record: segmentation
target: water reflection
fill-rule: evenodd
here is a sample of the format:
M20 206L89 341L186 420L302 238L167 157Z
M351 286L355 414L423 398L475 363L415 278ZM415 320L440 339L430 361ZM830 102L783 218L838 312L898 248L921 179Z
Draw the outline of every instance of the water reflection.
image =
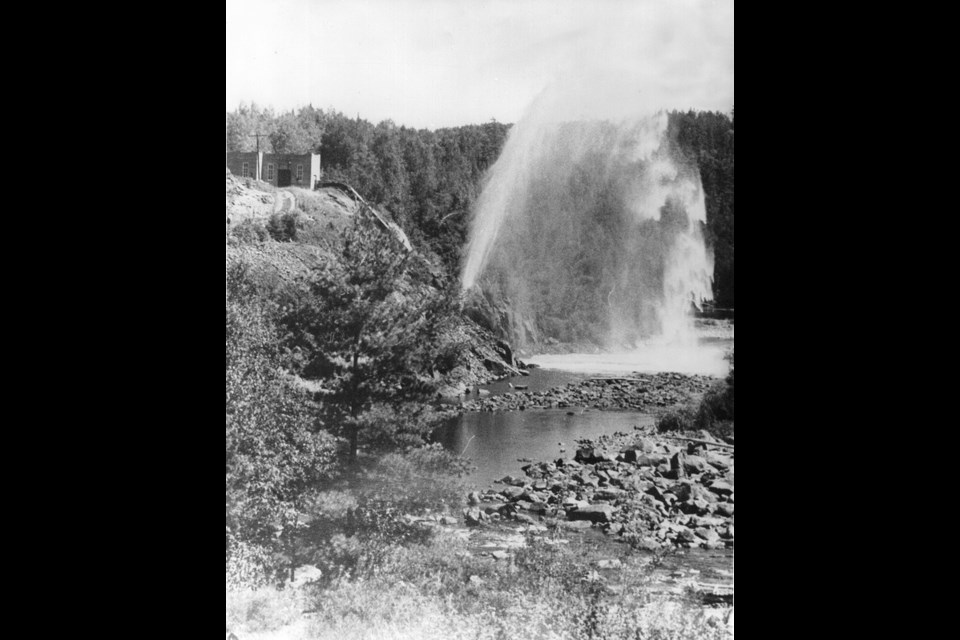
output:
M654 418L647 414L631 412L609 412L577 409L574 416L568 415L566 409L510 412L470 412L453 419L435 434L436 439L448 450L469 458L479 467L468 480L478 489L486 488L490 483L507 475L522 476L521 468L527 462L519 462L517 458L528 458L534 461L542 461L573 457L576 451L576 438L595 438L603 434L632 431L633 427L653 424Z

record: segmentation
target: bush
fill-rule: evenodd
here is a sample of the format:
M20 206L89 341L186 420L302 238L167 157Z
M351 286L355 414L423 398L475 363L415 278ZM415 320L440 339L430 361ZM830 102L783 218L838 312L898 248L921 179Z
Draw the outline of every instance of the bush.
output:
M305 228L306 224L298 212L294 211L280 214L276 213L271 216L266 225L266 230L273 239L279 242L291 242L296 240L300 231Z
M689 407L681 407L681 408L667 412L658 419L657 426L658 431L662 432L677 431L688 431L695 430L696 419L697 415L693 408Z
M424 446L431 433L453 414L451 409L442 409L410 403L395 405L377 403L357 418L360 434L359 442L364 451L375 454L415 449Z
M465 486L462 479L472 469L469 462L443 449L437 443L405 452L389 454L380 459L366 475L359 491L361 505L382 504L402 513L417 514L428 512L443 512L460 505L465 494Z
M242 243L261 243L266 241L270 236L266 228L260 223L256 222L251 219L247 219L234 226L231 232L231 237Z
M275 582L270 554L264 548L246 543L238 539L228 528L226 534L226 585L228 591L234 591L259 588Z
M470 470L467 462L445 451L437 444L405 452L386 455L375 463L350 491L326 491L315 496L306 508L312 520L301 539L301 555L323 571L328 580L347 575L370 575L382 569L384 560L400 546L424 544L432 538L434 531L414 520L411 516L445 512L461 504L466 490L460 478Z
M228 562L242 562L243 558L231 557L231 552L248 548L237 543L260 548L255 554L260 565L270 565L263 559L272 552L274 565L284 561L277 555L289 545L306 493L335 474L337 444L334 438L321 429L308 410L305 395L287 381L278 367L278 337L256 293L256 284L249 278L247 266L241 263L230 268L227 279L226 324L226 513ZM263 570L270 574L271 566Z
M716 436L728 436L733 434L734 428L734 372L732 368L730 373L724 382L718 383L705 393L699 404L695 407L683 407L666 413L658 419L657 427L660 432L675 431L693 431L703 429Z

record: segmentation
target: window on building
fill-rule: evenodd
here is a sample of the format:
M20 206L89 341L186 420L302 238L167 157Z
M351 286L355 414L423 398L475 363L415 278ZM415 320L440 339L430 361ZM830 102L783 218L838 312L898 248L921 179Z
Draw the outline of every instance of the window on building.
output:
M302 182L304 173L303 166L302 164L297 164L296 178L298 182Z
M272 163L268 163L267 172L267 180L271 182L274 178L274 166Z
M249 177L250 173L249 172L249 163L247 162L243 162L242 165L242 177Z

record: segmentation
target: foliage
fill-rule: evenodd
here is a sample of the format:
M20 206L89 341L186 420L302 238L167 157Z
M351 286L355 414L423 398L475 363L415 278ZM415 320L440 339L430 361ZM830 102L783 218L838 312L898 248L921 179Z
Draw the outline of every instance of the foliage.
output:
M465 490L461 477L471 469L467 462L435 445L385 455L360 477L350 492L334 490L319 493L310 500L307 506L310 522L300 539L299 556L323 570L328 580L344 575L375 571L391 548L401 544L424 544L430 539L434 531L417 522L412 516L447 512L462 503Z
M279 242L290 242L298 239L298 234L306 227L306 223L297 211L284 213L276 213L271 216L266 225L266 230L269 234L271 238Z
M264 225L251 219L246 219L233 227L230 232L231 236L241 243L260 243L265 241L271 236Z
M263 547L248 543L241 540L228 527L226 531L226 583L228 591L236 591L254 588L262 587L276 582L276 569L270 552Z
M728 436L734 433L734 370L732 366L730 372L724 381L716 384L704 394L698 405L683 407L666 413L658 419L657 427L660 432L705 430L716 436ZM733 365L732 354L730 360Z
M411 449L404 453L391 453L380 458L372 469L368 471L359 491L361 505L386 505L395 510L407 514L414 514L430 512L445 512L462 504L465 488L462 478L473 469L467 461L445 450L438 443Z
M304 374L320 379L326 391L321 398L328 426L349 440L351 457L356 458L362 434L368 444L403 444L404 434L423 435L441 416L433 415L426 406L411 410L409 402L424 402L435 396L437 379L434 375L440 362L450 360L448 351L457 348L441 339L445 329L453 319L455 299L451 291L441 291L423 283L422 264L402 247L395 237L361 214L344 232L340 259L320 264L304 286L301 297L284 319L288 347L309 354Z
M693 407L681 407L677 409L669 411L658 418L657 427L660 432L677 431L686 431L695 430L696 424L697 413Z
M278 368L278 338L267 314L260 302L246 265L240 262L228 269L226 308L226 517L229 556L231 539L279 551L287 541L298 518L303 496L309 488L329 478L335 471L336 440L318 426L306 408L304 395L288 382Z

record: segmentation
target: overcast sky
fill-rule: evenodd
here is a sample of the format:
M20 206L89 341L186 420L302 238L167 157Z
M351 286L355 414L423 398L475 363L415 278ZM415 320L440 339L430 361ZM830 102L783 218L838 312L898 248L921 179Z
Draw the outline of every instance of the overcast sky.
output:
M515 123L538 94L550 83L586 87L597 105L621 100L624 95L640 95L662 108L719 110L729 112L733 104L734 68L733 0L226 0L226 109L232 112L242 101L284 110L312 104L376 122L390 118L399 125L432 128L497 121ZM608 96L603 88L617 86Z

